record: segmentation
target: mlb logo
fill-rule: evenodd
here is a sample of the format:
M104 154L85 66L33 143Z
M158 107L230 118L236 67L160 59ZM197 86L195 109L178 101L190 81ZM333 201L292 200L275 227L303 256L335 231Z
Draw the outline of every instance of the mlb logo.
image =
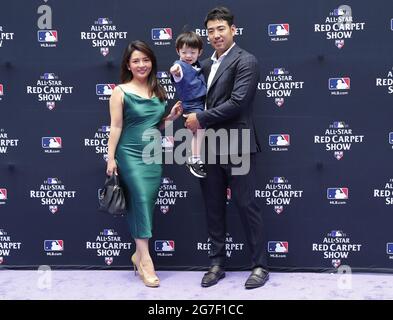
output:
M389 135L389 143L392 144L393 144L393 132L390 132Z
M268 244L268 252L271 253L288 253L288 242L284 241L269 241Z
M59 182L58 178L47 178L47 184L58 184Z
M275 75L280 75L285 74L285 68L274 68L273 73Z
M107 47L103 48L100 48L100 53L104 56L108 55L109 51L109 48Z
M341 237L343 236L343 232L339 230L334 230L330 232L329 236L334 237Z
M4 95L4 91L3 86L4 85L0 84L0 96Z
M58 40L58 34L56 30L39 30L37 33L39 43L40 42L51 42L49 43L57 42Z
M51 148L58 149L62 148L62 138L60 137L42 137L42 148Z
M172 136L163 136L162 138L162 142L161 144L163 148L173 148L174 146L174 137Z
M335 151L334 153L334 157L338 160L342 159L344 154L344 152L342 151Z
M53 214L55 214L58 210L58 206L56 205L50 205L49 207L49 211Z
M0 200L7 200L7 189L3 188L0 188Z
M107 265L111 265L113 262L113 257L105 257L105 262Z
M0 263L1 265L4 261L4 258L2 257L0 257Z
M349 192L348 188L328 188L327 191L327 197L329 200L342 199L348 199L348 196Z
M386 253L390 255L393 254L393 243L387 243L386 246Z
M49 110L53 110L55 107L55 102L46 102L46 105Z
M175 242L172 240L156 240L155 243L155 251L158 252L171 252L175 251Z
M157 78L161 79L164 78L170 78L169 73L165 71L158 71L157 74Z
M342 38L341 40L335 40L335 45L340 49L344 46L345 42Z
M283 211L283 206L275 206L274 209L277 214L281 214Z
M338 268L341 264L341 260L339 259L332 259L332 264L334 268Z
M391 19L391 30L393 30L393 19Z
M106 161L107 163L108 159L108 154L104 154L103 157L104 161Z
M169 184L174 182L168 177L163 177L162 180L162 182L160 183L165 184Z
M103 233L105 236L114 235L114 229L105 229L104 228Z
M269 146L289 146L290 144L290 135L288 134L271 134L273 135L269 135Z
M102 95L106 96L110 96L112 94L113 90L114 89L116 85L114 84L96 84L96 95L102 96Z
M350 88L350 79L349 77L345 77L343 78L329 78L329 90L349 90Z
M151 30L151 34L152 40L171 40L172 38L172 29L170 28L154 28Z
M268 32L269 36L285 36L289 35L289 24L285 23L283 24L269 24L268 27Z
M98 18L98 24L103 25L109 24L109 18Z
M162 205L161 207L160 205L160 211L165 214L168 212L169 212L169 206L165 205L167 206Z
M335 16L341 16L345 14L346 12L346 10L341 8L337 8L339 9L334 9L333 13L334 15Z
M333 123L333 127L336 128L345 128L345 122L341 121L336 121Z
M285 178L283 177L274 177L273 180L274 183L283 183L285 182Z
M275 104L279 107L281 107L284 103L285 102L284 98L280 97L282 98L275 98Z
M63 251L64 249L64 244L63 240L44 240L44 250L47 251L51 252L52 251Z
M101 128L101 132L110 132L110 126L102 126Z
M53 73L44 73L43 78L46 80L55 79L55 74Z

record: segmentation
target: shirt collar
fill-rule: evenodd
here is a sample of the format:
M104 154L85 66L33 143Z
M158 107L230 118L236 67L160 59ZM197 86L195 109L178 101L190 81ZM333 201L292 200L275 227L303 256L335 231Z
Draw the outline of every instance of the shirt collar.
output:
M212 53L211 59L213 62L222 61L223 58L227 55L228 55L229 51L234 47L236 43L234 42L231 46L231 47L226 50L220 57L220 58L217 59L216 56L216 51L214 51L213 55Z

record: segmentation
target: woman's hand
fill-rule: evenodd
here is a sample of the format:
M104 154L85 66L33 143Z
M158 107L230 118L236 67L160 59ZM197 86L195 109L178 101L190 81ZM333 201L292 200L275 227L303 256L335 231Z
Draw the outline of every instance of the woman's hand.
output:
M108 176L112 176L113 173L115 173L115 175L118 175L117 169L117 165L115 159L112 159L108 160L107 164L107 168L106 173Z
M183 110L182 106L181 101L177 101L175 105L173 106L169 115L169 118L172 120L176 120L182 114Z

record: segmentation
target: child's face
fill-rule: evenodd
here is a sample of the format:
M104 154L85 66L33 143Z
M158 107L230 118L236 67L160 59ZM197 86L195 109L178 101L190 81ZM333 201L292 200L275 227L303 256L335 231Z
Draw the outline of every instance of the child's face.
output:
M202 51L197 48L193 48L189 47L184 44L182 48L178 51L179 57L180 55L180 60L181 60L189 64L192 64L196 62Z

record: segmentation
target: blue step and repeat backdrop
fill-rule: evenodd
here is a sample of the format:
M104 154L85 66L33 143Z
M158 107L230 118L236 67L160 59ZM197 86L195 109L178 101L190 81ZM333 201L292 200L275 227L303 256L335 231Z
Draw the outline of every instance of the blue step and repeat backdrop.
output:
M218 2L203 0L193 3L180 0L170 0L136 2L125 0L62 0L16 0L3 3L0 18L0 268L36 268L42 264L57 268L98 269L130 268L130 254L136 249L124 219L114 219L97 211L97 191L103 183L106 164L105 157L110 126L108 101L113 88L119 81L119 65L124 47L132 40L141 39L149 43L157 55L160 81L167 91L170 106L176 101L176 92L167 75L172 62L176 59L175 38L184 30L194 30L204 38L204 59L212 54L203 23L206 13L217 4L227 5L235 14L236 42L258 58L261 76L257 89L255 119L263 149L258 160L258 188L254 193L263 210L267 234L266 252L271 269L286 271L327 271L346 265L357 271L393 271L393 265L393 121L392 97L393 87L393 2L389 0L368 1L300 0L251 0ZM208 265L208 242L203 204L198 180L190 175L183 165L166 165L155 211L154 237L151 241L151 253L158 269L198 270ZM227 254L230 268L240 270L248 268L249 254L239 217L231 201L231 190L227 189L228 217ZM174 154L173 136L164 134L163 151L168 158Z

